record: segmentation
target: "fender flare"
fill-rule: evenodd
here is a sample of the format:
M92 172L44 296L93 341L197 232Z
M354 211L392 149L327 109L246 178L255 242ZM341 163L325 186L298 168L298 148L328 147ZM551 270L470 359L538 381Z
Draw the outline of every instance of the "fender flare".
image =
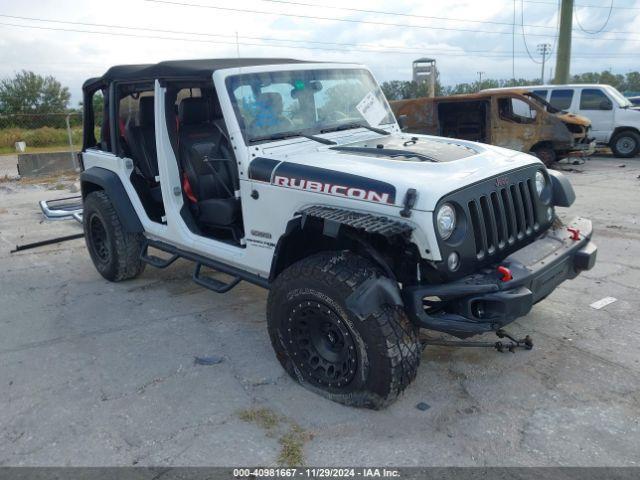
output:
M547 172L551 181L552 195L552 202L554 206L567 207L571 206L575 200L576 196L573 188L567 177L560 172L553 170L547 170Z
M124 187L119 177L115 172L99 167L91 167L81 173L80 179L83 201L90 192L97 190L103 190L107 195L112 203L122 225L125 230L131 233L142 233L144 229Z
M337 239L341 233L342 227L349 227L356 235L346 234L349 238L360 243L365 250L385 273L389 277L395 280L395 276L382 256L364 240L358 237L357 233L380 235L386 237L392 237L396 236L408 239L415 227L404 220L397 220L377 215L367 214L347 209L317 205L312 205L298 211L288 223L285 232L277 242L272 260L269 278L272 282L280 271L280 256L286 250L285 246L289 238L295 233L304 230L310 218L321 222L322 227L322 235L330 238Z

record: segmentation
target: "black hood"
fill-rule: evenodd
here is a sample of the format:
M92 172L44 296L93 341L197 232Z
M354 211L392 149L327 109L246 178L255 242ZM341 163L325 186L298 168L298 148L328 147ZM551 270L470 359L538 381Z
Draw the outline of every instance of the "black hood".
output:
M331 149L346 153L355 153L368 156L391 158L399 160L410 161L446 162L458 160L478 154L480 152L472 147L458 143L453 140L442 139L440 140L415 137L405 137L389 136L384 138L357 142L331 147Z

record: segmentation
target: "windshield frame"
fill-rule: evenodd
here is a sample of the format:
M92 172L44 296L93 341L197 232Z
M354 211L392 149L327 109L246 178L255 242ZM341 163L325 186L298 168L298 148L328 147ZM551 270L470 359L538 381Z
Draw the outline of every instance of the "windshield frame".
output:
M524 96L528 98L532 101L536 103L541 104L539 106L548 113L553 114L566 113L566 110L562 110L555 107L551 104L545 99L536 94L532 91L528 91L523 93L523 97Z
M328 134L320 131L335 128L345 124L352 124L354 119L348 121L331 124L315 125L308 128L293 128L289 131L275 132L274 137L284 134L285 138L270 139L266 138L258 141L253 141L248 137L246 129L241 127L241 121L236 106L236 101L228 87L228 79L237 75L285 72L308 71L347 70L360 71L369 77L380 93L383 105L389 114L389 121L377 126L390 132L399 132L399 126L387 99L382 91L379 83L373 74L367 67L357 64L313 63L302 63L300 64L288 64L268 66L250 67L227 69L214 73L214 82L225 113L225 119L228 127L238 138L242 138L245 146L252 147L265 143L300 140L299 135L295 135L296 132L318 136ZM366 123L365 119L359 119L359 123ZM344 132L352 129L340 130ZM303 141L312 141L304 138Z

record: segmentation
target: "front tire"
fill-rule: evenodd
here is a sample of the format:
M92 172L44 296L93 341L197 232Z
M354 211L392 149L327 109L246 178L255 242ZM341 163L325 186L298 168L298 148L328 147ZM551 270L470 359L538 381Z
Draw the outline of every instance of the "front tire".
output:
M630 130L625 130L614 135L610 142L610 147L614 155L615 156L621 158L630 158L638 154L640 150L640 134Z
M537 157L543 162L545 166L550 167L558 160L557 155L554 149L548 146L541 146L535 148L531 150L531 153Z
M420 361L421 349L416 329L400 308L383 303L374 306L372 314L362 320L349 310L345 301L360 285L373 276L381 276L380 271L368 260L349 252L323 252L299 261L288 268L277 277L270 290L267 307L267 316L270 338L278 359L289 375L307 388L331 400L351 406L379 409L391 404L414 379Z
M99 273L107 280L116 282L136 277L144 271L145 264L140 260L143 238L141 234L128 232L124 229L116 212L107 194L103 191L96 191L88 194L83 203L83 225L86 244L93 262Z

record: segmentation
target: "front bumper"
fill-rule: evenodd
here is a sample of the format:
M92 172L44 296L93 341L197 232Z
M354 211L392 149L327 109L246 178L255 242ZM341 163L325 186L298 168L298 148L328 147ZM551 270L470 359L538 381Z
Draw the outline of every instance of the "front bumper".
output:
M594 154L596 149L596 144L595 140L591 140L586 143L576 143L568 153L569 156L578 157L585 157L590 156Z
M591 269L596 262L597 248L591 241L592 228L591 221L578 217L566 225L550 229L534 242L510 255L494 266L447 284L406 286L402 291L404 306L413 321L420 327L445 332L461 338L497 330L529 312L534 304L547 296L563 281L575 278L581 271ZM510 269L512 279L504 281L503 273L497 271L498 265Z

